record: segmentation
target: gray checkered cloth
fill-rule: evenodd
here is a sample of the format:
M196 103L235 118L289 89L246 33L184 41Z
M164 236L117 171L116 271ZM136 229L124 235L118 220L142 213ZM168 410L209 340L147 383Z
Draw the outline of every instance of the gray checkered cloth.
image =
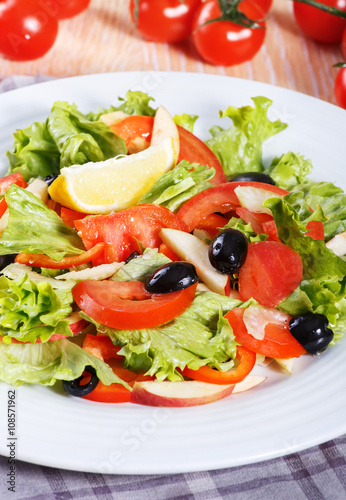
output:
M205 500L209 499L256 500L346 500L346 435L305 451L280 458L251 465L211 471L171 475L107 475L67 471L16 461L16 492L8 491L7 476L9 472L9 465L7 457L0 457L0 499L24 500L73 499L162 500ZM24 76L13 76L0 81L0 92L47 80L45 76L30 77Z

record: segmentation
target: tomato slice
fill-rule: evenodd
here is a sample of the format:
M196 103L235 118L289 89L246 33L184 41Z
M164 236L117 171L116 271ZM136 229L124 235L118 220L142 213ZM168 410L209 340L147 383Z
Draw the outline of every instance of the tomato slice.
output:
M75 221L75 225L87 249L99 242L106 242L104 254L97 264L105 263L120 262L126 260L129 255L134 251L139 249L138 242L141 242L145 247L154 248L158 248L162 241L159 236L159 231L163 228L169 228L187 231L186 225L172 212L168 209L162 206L153 204L144 204L129 208L123 211L103 216L90 217Z
M214 213L209 215L204 219L197 225L197 229L201 229L205 231L209 234L211 238L214 238L220 231L228 222L227 218Z
M121 348L118 346L114 345L110 338L106 335L95 335L87 334L83 342L83 349L89 353L102 360L113 358L119 359L123 359L123 356L118 355L118 353Z
M237 365L235 369L232 369L226 372L221 372L204 365L197 370L185 368L182 373L185 376L198 381L217 384L235 384L241 382L250 373L254 366L256 361L256 353L242 346L238 346L236 358L237 360Z
M137 329L152 328L163 324L182 314L194 299L197 283L185 289L176 292L163 294L151 294L146 291L143 283L136 281L125 282L88 280L79 282L72 290L74 299L82 311L98 322L111 328L128 330Z
M180 151L178 161L179 162L185 159L192 163L198 163L202 165L206 165L215 169L215 175L210 182L214 185L218 185L227 182L227 179L222 167L218 159L208 146L195 135L184 128L178 125L179 136L180 140Z
M87 216L85 215L87 214L83 213L69 209L65 207L61 207L61 209L60 216L65 224L70 227L75 228L74 221L77 220L82 219Z
M145 149L150 146L151 141L154 118L149 116L135 115L131 115L112 125L110 125L115 134L121 137L125 142L130 153Z
M218 159L208 146L196 136L181 126L177 125L180 143L180 151L178 161L179 162L185 159L192 163L197 163L215 168L215 175L211 180L212 184L217 185L226 182L227 180L221 165ZM131 115L111 126L112 130L126 142L131 153L141 149L144 149L150 145L154 120L154 117L138 115Z
M159 248L159 252L163 254L174 262L181 261L181 258L174 253L165 243L161 243Z
M4 195L6 191L12 184L16 184L18 186L22 188L26 188L27 184L25 180L20 172L16 172L4 177L0 178L0 196Z
M30 266L46 268L53 269L65 269L81 265L90 262L103 252L104 248L104 243L98 243L87 251L79 255L68 257L66 257L59 261L55 261L46 255L42 254L26 253L20 253L16 256L15 261L16 263L25 264Z
M241 206L234 189L239 186L246 186L255 187L260 189L264 188L264 184L258 182L239 181L224 183L206 190L196 195L184 204L177 214L185 223L191 232L199 223L209 215L215 212L227 213L229 211ZM279 195L286 195L288 192L276 186L267 184L265 189Z
M309 231L306 234L306 236L310 236L313 239L320 240L324 241L324 230L323 223L320 221L309 221L306 226Z
M294 357L298 357L306 352L304 348L296 340L289 331L288 324L290 319L289 315L286 321L279 324L270 323L265 326L265 336L263 340L258 340L249 334L242 318L244 310L239 308L235 308L227 313L226 317L232 327L235 338L240 344L250 350L268 357L288 359Z
M273 307L286 298L297 288L302 280L303 270L301 258L295 251L280 242L271 241L248 243L248 250L245 262L239 272L239 291L241 300L246 301L252 297L262 305L269 307Z

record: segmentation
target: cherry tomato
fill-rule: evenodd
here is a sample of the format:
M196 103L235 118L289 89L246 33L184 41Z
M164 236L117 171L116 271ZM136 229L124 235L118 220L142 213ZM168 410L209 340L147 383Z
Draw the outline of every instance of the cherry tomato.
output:
M324 12L321 9L296 1L293 6L295 19L298 25L305 35L319 42L334 44L341 43L343 32L346 26L346 19ZM346 0L318 0L325 5L335 7L346 12Z
M346 109L346 67L342 67L338 72L335 81L334 86L334 90L336 101L339 106L344 109Z
M200 4L202 0L184 0L184 3L180 0L139 0L137 24L138 31L147 39L156 42L178 42L187 38L191 33L193 16L196 9ZM130 12L132 20L135 22L135 0L130 0Z
M141 242L145 247L154 248L158 248L162 241L158 235L160 229L169 227L170 228L186 231L186 226L182 220L168 209L162 206L153 204L144 204L129 208L123 211L104 216L99 216L87 218L75 221L75 226L83 239L86 248L93 246L98 242L105 242L106 245L103 258L98 261L97 264L104 263L120 262L126 260L129 255L134 251L141 251L138 242Z
M89 5L91 0L49 0L53 5L55 9L57 19L65 19L73 17L77 15L83 11L86 10Z
M293 250L280 242L272 241L262 241L258 242L249 243L246 260L239 272L239 291L241 300L246 301L252 297L262 305L269 307L274 307L280 302L291 294L299 285L302 280L303 271L301 257Z
M179 138L180 142L180 149L178 161L179 162L185 159L192 163L197 163L215 168L215 176L211 179L211 183L215 185L226 182L226 177L218 159L205 143L193 134L182 127L178 125ZM151 138L154 119L153 117L137 115L132 115L111 126L112 130L118 135L125 140L127 146L130 152L136 152L140 149L144 149L150 145Z
M185 203L182 208L178 211L177 215L184 221L190 232L196 227L210 214L216 212L226 213L231 210L235 209L241 205L235 192L235 188L239 186L248 186L263 189L263 183L246 181L236 181L218 185L204 191L196 195ZM272 185L267 184L265 189L279 195L287 195L288 191Z
M343 32L342 41L342 50L345 61L346 59L346 26Z
M146 291L143 283L136 281L123 282L111 281L100 281L89 280L80 282L72 289L73 297L80 309L96 321L111 328L128 330L135 329L153 328L169 321L182 314L194 299L197 283L177 292L161 294L151 294Z
M237 356L236 354L237 364L235 368L225 372L221 372L206 366L201 367L197 370L193 370L188 368L185 368L182 373L185 376L202 382L218 384L235 384L241 382L250 373L254 366L256 361L256 353L242 346L237 346Z
M231 21L218 21L203 25L207 22L222 16L218 0L208 0L197 9L193 23L193 31L192 36L193 42L199 54L203 59L212 64L227 66L239 64L251 60L259 50L263 43L265 38L265 21L258 22L261 28L251 28L242 26ZM260 7L254 2L243 2L239 5L239 9L252 20L258 20L263 18L263 13Z
M225 317L229 322L233 330L236 341L246 348L259 354L275 358L279 358L288 359L294 357L298 357L306 352L304 348L299 344L289 331L289 325L290 316L287 315L287 320L280 323L268 323L265 327L265 336L263 340L259 340L249 334L242 318L245 310L237 308L228 312Z
M44 10L39 0L2 0L0 3L0 55L8 59L18 61L24 61L36 59L44 55L53 45L57 36L58 30L58 23L57 19Z

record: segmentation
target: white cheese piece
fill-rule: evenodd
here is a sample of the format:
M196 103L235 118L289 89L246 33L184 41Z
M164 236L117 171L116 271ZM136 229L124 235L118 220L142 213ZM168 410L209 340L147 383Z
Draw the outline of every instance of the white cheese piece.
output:
M258 305L251 305L244 310L243 320L247 329L248 333L258 340L263 340L265 336L265 328L267 324L272 323L281 323L287 319L286 313L270 308Z
M237 196L242 207L246 208L254 212L258 212L265 213L271 215L271 210L267 208L262 206L264 202L268 199L273 197L277 197L281 198L284 197L268 190L253 187L249 186L239 186L235 188L235 193Z
M341 257L345 255L346 253L346 230L345 232L338 234L326 243L327 248L328 248L334 252L337 256Z

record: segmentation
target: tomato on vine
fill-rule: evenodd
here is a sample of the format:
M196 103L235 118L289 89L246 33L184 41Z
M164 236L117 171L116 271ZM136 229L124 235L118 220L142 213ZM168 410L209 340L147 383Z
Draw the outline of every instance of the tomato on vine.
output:
M191 33L192 21L195 10L201 4L201 0L131 0L129 8L131 17L137 28L144 38L151 41L158 42L178 42L187 38Z
M341 107L341 108L346 109L346 63L342 63L344 64L338 65L341 69L338 72L335 80L334 87L334 92L337 104Z
M342 49L344 58L346 61L346 28L345 28L343 33L342 42Z
M0 0L0 55L10 60L21 61L33 60L42 56L51 48L55 41L58 31L58 22L56 18L44 10L40 0Z
M324 43L336 44L341 42L344 31L346 27L346 0L295 0L293 5L295 19L298 25L305 35L316 41Z
M89 5L91 0L49 0L56 4L56 13L57 11L56 17L59 19L65 19L73 17L86 10Z
M194 17L192 38L196 49L200 56L209 63L216 65L220 65L227 66L239 64L252 59L262 46L265 38L265 22L263 19L264 15L259 3L253 1L243 0L207 0L199 6Z

